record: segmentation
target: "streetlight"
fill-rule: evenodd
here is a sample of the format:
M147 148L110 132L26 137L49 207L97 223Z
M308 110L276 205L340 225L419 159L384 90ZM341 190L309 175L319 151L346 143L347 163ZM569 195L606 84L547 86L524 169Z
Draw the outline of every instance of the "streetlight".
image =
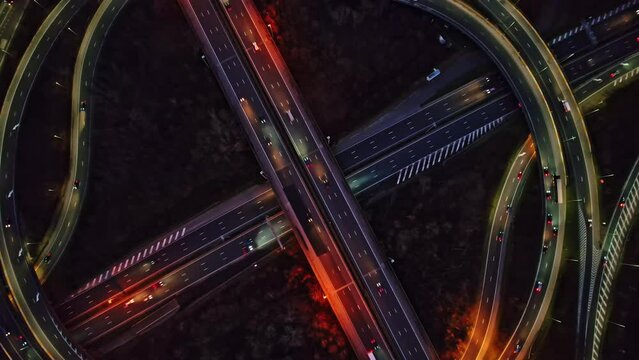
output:
M275 41L275 38L274 33L272 27L272 25L271 24L267 24L267 27L269 34L274 41Z
M74 30L69 27L67 27L67 30L74 34L74 35L78 36L78 33L74 31Z
M53 138L62 140L62 137L58 136L60 135L55 134L54 133Z
M61 82L55 81L55 85L56 85L62 88L66 88L60 83Z
M576 139L576 138L577 137L573 136L565 140L563 141L566 142Z
M604 184L605 182L605 180L604 179L608 177L612 177L615 175L613 174L609 174L601 176L600 176L599 180L600 184Z

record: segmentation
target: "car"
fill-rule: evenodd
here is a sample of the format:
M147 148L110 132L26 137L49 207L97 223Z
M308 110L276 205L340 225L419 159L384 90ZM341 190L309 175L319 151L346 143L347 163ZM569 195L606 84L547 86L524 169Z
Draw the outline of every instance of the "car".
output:
M595 65L596 63L593 58L589 58L587 61L587 64L591 67Z
M259 51L260 49L260 48L257 43L258 42L252 42L253 47L255 51Z
M549 200L553 199L552 198L552 194L550 190L546 190L545 195L546 195L546 199Z
M231 8L230 1L228 0L220 0L222 4L227 10L231 10Z
M246 103L248 101L243 97L242 97L238 100L242 103Z
M547 224L552 224L552 214L548 213L546 218Z
M25 349L29 346L28 343L23 335L19 335L18 338L21 343L21 347L20 350L24 350Z
M521 181L521 180L523 176L523 172L521 171L519 171L517 175L517 180Z
M17 258L19 263L20 262L21 262L24 257L24 249L21 247L19 250Z
M605 267L608 265L608 258L607 254L605 254L602 259L602 266Z
M135 303L135 299L131 298L133 299L128 300L124 305L125 308L134 303Z
M10 218L6 218L4 224L4 228L10 228L11 226L11 222Z
M305 156L303 159L304 162L307 167L310 167L312 165L312 161L309 156Z
M619 206L620 208L624 208L626 204L626 202L625 197L622 197L619 202Z
M153 299L153 295L150 294L148 295L145 297L144 297L143 301L146 302Z
M378 283L376 283L377 290L379 295L382 296L380 295L386 294L386 290L379 281Z
M151 286L151 290L154 290L165 286L165 285L164 281L159 281L155 283Z
M552 229L552 233L553 237L557 237L558 232L558 228L557 226L553 226Z
M78 189L80 185L80 181L79 179L75 179L73 185L73 189Z
M320 178L321 182L326 185L329 184L329 180L327 174L323 174Z
M506 207L506 213L509 214L512 208L510 204L507 204Z
M534 291L537 293L541 293L543 289L543 283L541 281L537 281Z
M80 109L78 109L82 112L86 111L86 105L87 105L86 101L81 101L80 105Z
M569 103L565 100L561 100L561 102L565 112L567 113L571 112L571 108Z
M502 242L503 238L504 232L503 230L500 230L497 235L496 237L496 241L498 242Z
M50 252L44 257L43 261L46 265L47 264L50 262L52 255L52 253Z
M309 223L313 223L313 219L309 214L307 217L307 222Z
M243 256L254 250L254 244L252 239L248 239L250 240L243 241L241 244Z
M544 176L549 176L550 174L549 168L545 166L544 168L543 166L543 172Z
M518 340L518 342L516 344L515 348L513 352L514 354L518 354L521 350L523 346L523 342L522 340Z
M262 116L259 117L259 122L262 124L266 124L267 122L266 118Z
M544 253L545 254L549 248L549 244L548 242L544 242L542 249L542 253Z
M270 137L266 136L265 138L265 142L268 146L272 146L272 142Z
M381 348L381 347L377 342L374 338L370 340L370 343L372 347L372 350L380 350Z
M609 78L615 78L620 72L620 70L616 70L613 72L611 72L609 76L611 77Z

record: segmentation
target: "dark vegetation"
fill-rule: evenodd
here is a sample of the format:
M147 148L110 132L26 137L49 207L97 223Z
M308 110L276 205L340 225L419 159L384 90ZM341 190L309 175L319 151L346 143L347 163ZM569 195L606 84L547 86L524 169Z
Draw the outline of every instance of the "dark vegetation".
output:
M27 102L22 122L20 122L18 148L16 164L16 195L25 242L35 244L40 242L50 224L60 198L63 184L69 173L69 133L71 110L71 86L76 55L82 39L68 31L63 31L60 35L46 58L37 77ZM83 32L97 6L92 1L81 9L67 26L79 33ZM29 248L36 255L37 247Z
M249 270L241 276L216 290L147 334L114 351L105 358L114 360L127 358L131 360L154 359L188 360L193 359L257 359L317 359L336 360L354 359L350 346L306 261L304 255L295 242L291 242L286 251L277 253L268 260L260 264L259 268Z
M600 110L587 117L587 125L590 133L592 148L600 175L609 175L614 174L614 176L604 178L604 183L600 187L601 220L607 222L610 218L617 204L622 188L631 169L639 154L639 143L636 139L636 134L639 134L639 123L636 117L636 110L629 104L636 102L639 83L635 81L634 83L617 91L601 105Z
M309 1L259 0L255 1L264 16L265 22L272 24L280 50L318 123L325 134L337 138L353 131L410 90L420 80L444 59L456 52L456 46L446 49L437 43L437 34L442 33L455 39L460 35L442 29L442 24L431 16L407 6L390 1L351 0L347 1L333 0Z
M376 234L388 256L395 259L394 268L404 288L442 359L455 359L460 357L464 349L475 318L487 230L489 224L488 213L508 162L514 151L523 141L527 133L524 120L512 120L480 143L447 162L444 166L425 173L406 185L367 200L364 205Z
M129 3L116 20L104 45L95 75L94 94L91 100L92 138L91 171L88 197L75 236L51 282L56 295L65 295L84 281L144 241L256 182L259 170L242 130L229 109L225 99L214 78L198 57L199 45L176 1L137 1Z

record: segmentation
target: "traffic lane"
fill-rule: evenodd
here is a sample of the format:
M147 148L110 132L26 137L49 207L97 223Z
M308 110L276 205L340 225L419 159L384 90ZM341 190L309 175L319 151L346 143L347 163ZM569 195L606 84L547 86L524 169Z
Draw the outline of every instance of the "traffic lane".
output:
M363 225L357 222L352 214L355 210L351 208L349 204L344 201L344 194L337 196L338 188L333 188L337 181L332 170L323 174L324 179L329 178L328 183L323 182L322 186L318 185L318 179L312 172L308 173L313 179L313 186L327 208L327 212L347 249L350 257L357 265L360 279L364 279L369 294L374 294L374 284L364 278L364 274L374 272L380 275L379 281L389 282L387 274L376 267L376 260L369 258L373 251L367 238L361 237ZM317 150L321 144L317 143L312 130L304 119L302 111L298 104L294 102L284 80L279 73L270 56L265 55L259 60L252 60L257 70L262 65L262 72L258 72L261 80L272 99L282 99L278 105L285 106L284 102L291 107L287 110L293 114L294 120L288 122L283 120L283 125L296 148L307 146L305 159L314 159L324 167L328 168L327 162ZM375 298L374 302L383 320L393 329L401 328L406 329L412 327L406 316L408 316L394 292L390 291L383 301ZM400 339L395 331L389 331L399 349L417 349L422 347L416 334L406 332ZM248 49L249 58L258 57L260 50ZM397 316L391 316L391 310L398 314L398 308L402 309L402 313ZM248 36L255 31L243 31ZM355 251L360 255L359 259L354 256ZM380 306L383 302L387 306ZM307 172L310 164L307 163Z
M400 141L404 141L420 135L436 126L440 126L452 117L462 111L481 102L495 97L497 93L507 89L506 85L500 77L495 76L493 81L487 81L488 77L481 77L446 95L437 99L432 103L416 111L397 123L375 134L371 135L364 140L348 147L340 154L335 154L341 169L345 172L351 172L356 166L361 165L396 145Z
M277 176L283 184L294 184L301 196L302 194L302 190L307 191L303 183L300 182L300 174L297 173L297 169L294 168L288 169L288 164L290 164L291 160L287 153L287 160L284 167L274 169L278 172L274 175ZM296 214L300 210L310 212L318 219L322 219L321 218L312 203L307 203L305 207L308 209L296 209ZM251 138L256 139L254 138L260 139L255 128L252 128L253 132ZM290 176L287 180L286 175L286 171ZM282 139L278 139L278 143L280 143ZM260 145L264 148L264 144L259 144ZM309 201L307 197L303 199ZM310 207L313 207L312 212Z
M310 139L316 140L313 133L307 126L306 121L298 121L303 118L301 109L292 99L292 95L269 54L267 55L268 48L265 49L264 56L259 56L261 46L263 46L259 35L254 27L250 16L246 16L246 20L244 25L235 23L236 31L244 35L243 42L252 41L252 47L245 47L249 58L256 70L258 76L262 82L274 105L278 105L285 111L291 112L294 119L290 122L282 121L285 129L297 149L306 146L311 149L318 146L317 142L312 142ZM329 207L329 212L335 224L335 218L332 213L337 210L342 210L345 215L349 217L348 207L343 204L343 207ZM242 14L235 11L231 18L240 19ZM326 176L333 176L332 172L324 174ZM343 241L347 241L345 236L341 233ZM298 150L298 153L303 152L308 154L308 151ZM336 226L336 230L340 231L341 226ZM280 114L283 120L285 115ZM394 339L396 333L392 332ZM357 230L353 233L357 236ZM290 106L288 110L284 108ZM313 185L317 186L316 181ZM420 345L416 340L417 346ZM331 183L336 184L333 180ZM402 340L406 340L405 336Z
M259 197L255 200L241 205L218 218L209 220L205 225L183 237L178 241L171 242L172 237L165 236L164 240L160 239L155 245L162 252L153 251L154 246L134 253L130 258L137 261L134 266L129 265L125 269L110 278L102 285L94 287L57 306L57 309L66 309L60 313L67 320L82 313L82 307L88 308L93 305L89 303L93 299L103 299L111 294L113 290L112 284L117 288L125 289L139 277L140 273L148 273L150 267L148 263L155 263L160 264L160 270L174 265L184 257L188 257L202 248L242 230L260 220L264 220L265 216L274 212L278 208L275 198L271 196ZM110 270L113 274L116 270L117 264ZM267 212L262 212L268 204Z
M569 59L572 55L584 50L591 46L590 40L588 36L583 30L574 34L568 38L562 41L556 43L550 46L553 52L558 59Z
M5 267L5 273L19 308L26 318L26 322L31 330L48 351L55 352L57 357L61 356L73 358L79 356L72 344L67 342L61 328L57 327L55 317L48 307L46 300L39 301L42 295L36 279L30 268L22 261L16 261L20 250L25 251L21 246L22 240L16 240L6 227L3 232L4 240L3 263ZM3 109L3 115L6 119L6 124L4 138L2 169L5 176L3 180L3 187L7 192L2 205L3 220L7 218L11 219L13 224L17 224L17 213L14 201L15 197L9 195L13 193L13 170L15 166L15 160L11 150L16 146L17 136L11 136L23 113L26 99L23 94L28 92L44 59L43 53L47 53L57 36L63 29L67 20L71 18L83 3L83 1L71 2L61 2L52 12L58 19L55 23L49 21L50 26L46 29L41 41L35 47L36 58L30 57L19 78L13 98L8 98L10 108ZM50 348L47 343L52 344Z
M338 156L338 160L341 156L339 156L344 154L341 153L336 155ZM586 57L582 57L582 61L584 61L588 58ZM582 90L582 92L588 91L586 90ZM89 285L88 283L87 286ZM596 84L595 85L596 87Z
M41 354L44 353L28 329L20 315L9 301L8 295L3 289L0 294L2 298L0 301L0 341L10 359L42 359Z
M508 94L468 113L456 121L450 123L428 135L390 153L379 159L363 170L354 173L347 178L354 192L358 193L368 190L374 185L396 176L398 170L416 161L418 156L426 158L425 151L433 153L449 144L451 140L461 138L484 126L488 123L517 109L517 101L513 95ZM411 156L406 156L407 152ZM425 161L422 166L426 166Z
M71 328L73 340L85 344L91 343L107 333L111 332L169 300L191 287L203 281L208 277L227 266L238 261L242 261L248 254L246 246L246 242L256 238L257 232L252 232L224 244L198 258L193 260L179 269L175 270L159 279L163 284L158 283L129 295L112 304L110 308L94 316L88 320ZM253 250L248 251L252 252L259 249L267 249L274 245L276 238L272 237ZM264 255L270 252L264 251Z
M636 40L639 35L639 28L610 42L606 43L603 47L599 47L597 50L579 58L562 67L570 83L580 80L585 77L598 70L602 64L609 64L639 50L639 41Z
M376 328L376 324L371 324L362 314L361 309L367 308L367 305L364 303L362 298L356 295L359 291L353 283L350 284L342 288L337 291L337 297L344 307L348 312L348 316L352 321L360 339L362 339L365 346L368 346L367 350L372 350L373 344L382 342L381 334L372 330Z
M208 236L204 230L190 237L199 239L200 243L184 240L169 249L159 252L124 272L117 278L112 278L102 286L94 288L91 292L84 294L75 301L68 303L59 310L68 326L73 326L73 324L94 313L110 306L110 304L126 294L154 281L154 279L169 271L208 248L225 241L216 234ZM261 237L272 231L266 223L262 223L257 237ZM276 229L286 221L279 216L272 220L271 226Z
M207 38L210 44L218 44L213 51L208 54L215 57L219 63L223 63L227 60L237 56L231 42L223 28L221 21L209 2L203 1L188 1L189 4L193 9L199 18L199 23L201 26L201 30Z
M420 112L428 111L438 103L459 95L454 94L464 93L476 87L481 87L483 76L474 79L463 85L451 91L432 100L428 100L420 103L415 94L410 95L408 98L400 102L401 110L396 107L388 111L379 114L376 120L371 123L339 140L331 147L335 154L346 152L351 148L361 143L366 143L368 138L383 132L391 126L396 125L407 118ZM501 78L496 74L490 74L485 77L493 77L492 81ZM429 83L425 82L421 86L422 89L427 88Z
M593 32L595 33L599 41L633 28L639 25L639 13L635 12L639 9L635 6L634 7L630 7L626 10L622 11L617 14L602 21L592 27Z
M241 67L235 66L228 67L232 73L232 76L239 81L233 85L235 85L234 90L240 92L239 98L246 96L252 98L257 98L257 92L254 87L250 86L250 83L247 81L249 78L246 72L242 71ZM221 32L219 27L216 27L216 31L205 32L205 36L211 41L211 37L215 36L214 34ZM215 11L209 11L208 19L217 19L219 23L213 26L220 26L219 21L216 17ZM221 39L225 39L225 43L220 47L225 49L230 46L230 41L228 41L228 37L225 36ZM261 102L256 104L255 106L262 105L261 110L265 113L263 105ZM232 59L227 59L226 63L232 62L236 64ZM233 219L235 221L239 221L241 220ZM211 46L210 41L208 46Z
M485 345L486 337L490 334L489 330L497 316L496 312L498 308L501 283L501 278L503 274L503 266L506 254L506 246L511 223L514 218L514 212L523 190L523 184L529 173L529 167L536 155L536 148L530 136L518 151L518 155L508 171L505 181L501 189L497 205L492 215L492 222L487 239L488 251L485 260L481 294L479 298L479 309L477 313L468 346L462 358L473 359L483 355L482 349ZM484 294L490 294L485 303Z
M241 229L236 220L238 215L247 214L255 214L255 220L261 215L266 216L275 212L278 207L276 198L272 190L268 190L247 196L242 193L238 196L232 198L198 216L193 220L182 226L175 233L175 229L158 238L129 254L118 263L113 264L76 291L57 306L58 308L95 287L100 286L102 282L119 275L121 271L137 264L137 255L141 253L146 257L155 248L174 246L173 236L177 237L187 229L189 234L198 232L214 223L218 225L220 232ZM243 228L249 225L249 221L246 221ZM167 238L170 243L166 245ZM128 258L134 260L127 262Z
M584 102L599 91L603 90L614 83L620 78L622 78L628 73L634 71L639 65L639 50L629 57L624 59L623 63L628 63L628 67L621 64L614 64L595 75L595 76L579 86L574 90L575 96L579 102ZM611 74L615 74L615 76L611 76Z
M579 104L572 100L572 91L564 79L560 67L553 61L547 62L544 55L545 45L540 43L534 29L529 27L529 24L523 15L511 4L488 0L484 0L483 4L504 27L509 23L508 28L512 38L518 42L534 66L537 76L541 81L541 85L552 99L551 103L559 125L558 129L561 135L575 141L564 141L564 146L572 165L571 170L576 180L576 194L583 199L584 220L589 219L591 228L589 232L593 239L585 243L588 247L599 242L599 212L596 179L596 172L590 151L590 145L588 141L588 134L581 113L579 109L565 110L568 102L576 108ZM547 68L551 71L545 78L542 74Z
M414 328L408 318L410 316L408 311L400 302L400 300L396 294L402 290L393 286L387 275L379 268L371 271L363 275L363 280L367 287L369 295L375 304L390 334L398 346L398 350L401 354L402 358L409 359L421 359L429 353L422 345L420 338L425 335L419 330ZM417 317L412 321L419 321ZM409 310L413 311L412 305Z

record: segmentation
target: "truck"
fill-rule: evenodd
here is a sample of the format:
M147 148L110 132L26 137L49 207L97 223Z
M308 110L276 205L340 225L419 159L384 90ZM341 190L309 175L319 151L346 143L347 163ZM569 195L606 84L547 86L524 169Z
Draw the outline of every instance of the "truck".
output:
M557 195L557 203L561 204L562 202L563 204L563 197L562 184L562 180L560 176L556 174L555 179L555 183Z

